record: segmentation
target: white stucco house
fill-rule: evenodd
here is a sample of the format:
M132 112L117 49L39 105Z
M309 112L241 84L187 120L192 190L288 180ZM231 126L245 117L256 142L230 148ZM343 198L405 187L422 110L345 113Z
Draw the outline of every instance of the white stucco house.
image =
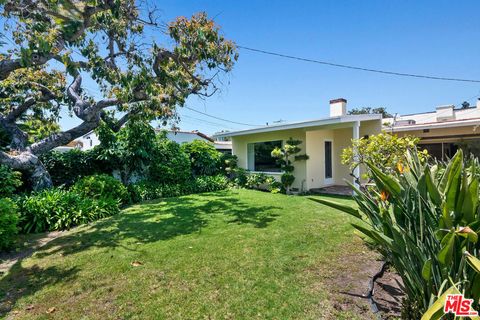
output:
M341 98L330 101L330 116L325 118L266 126L251 129L222 133L215 136L219 138L231 137L232 143L232 153L238 157L239 166L252 172L263 172L279 179L282 173L275 159L271 157L271 152L276 146L281 147L290 137L304 142L300 145L302 152L309 156L308 160L293 161L295 180L293 187L301 191L339 185L346 185L346 181L353 181L348 166L341 165L341 155L344 148L351 145L351 140L380 133L382 129L382 116L379 114L347 115L347 100ZM355 175L360 177L360 172L356 171Z

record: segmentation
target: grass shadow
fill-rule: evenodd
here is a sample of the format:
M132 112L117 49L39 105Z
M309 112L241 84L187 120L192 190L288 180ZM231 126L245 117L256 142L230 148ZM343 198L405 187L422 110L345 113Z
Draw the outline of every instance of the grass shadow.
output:
M196 233L200 233L208 224L213 215L224 215L231 218L227 223L249 224L257 228L265 228L278 217L273 211L279 207L260 205L254 205L250 202L246 202L234 197L228 196L228 192L216 192L172 198L167 198L131 206L127 208L118 215L98 221L52 241L37 251L36 256L40 258L50 255L60 253L64 255L74 254L92 247L103 248L113 248L120 247L133 251L127 244L149 243L173 238L178 236Z
M76 229L50 241L35 251L35 258L39 259L58 254L64 256L78 253L91 248L103 248L108 249L123 248L127 250L137 250L135 244L149 243L171 239L178 236L199 233L207 226L213 215L221 215L226 216L226 223L249 224L256 228L265 228L278 216L274 212L278 207L255 204L233 197L226 192L211 193L173 198L167 198L131 206L125 209L119 214ZM55 266L44 269L37 266L22 268L22 261L30 255L19 258L7 274L0 279L0 316L9 312L19 298L30 295L46 286L73 280L79 270L75 268L62 270Z
M23 268L19 260L11 269L8 275L4 276L0 282L0 317L5 316L15 305L16 301L22 297L25 297L31 295L45 287L53 285L57 283L66 283L75 279L79 270L75 266L67 269L62 269L55 266L44 268L42 268L36 265L28 268Z

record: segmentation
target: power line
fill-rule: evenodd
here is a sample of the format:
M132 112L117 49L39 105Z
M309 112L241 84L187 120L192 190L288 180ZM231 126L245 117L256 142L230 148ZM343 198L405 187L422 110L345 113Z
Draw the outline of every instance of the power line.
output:
M241 125L257 127L263 125L258 125L243 123L217 117L203 112L197 110L187 106L184 106L184 108L209 117L219 120L227 122L234 124Z
M230 129L234 129L234 128L226 126L226 125L213 122L208 121L206 120L193 117L186 115L182 115L179 117L184 117L198 121L203 122L207 124L213 125L213 126L217 127Z
M383 74L407 77L421 78L433 80L451 81L462 82L480 83L480 80L472 79L452 78L426 75L405 73L375 69L349 65L341 64L318 60L289 55L248 47L237 45L238 48L254 52L275 56L291 59L307 62L325 65L342 68Z

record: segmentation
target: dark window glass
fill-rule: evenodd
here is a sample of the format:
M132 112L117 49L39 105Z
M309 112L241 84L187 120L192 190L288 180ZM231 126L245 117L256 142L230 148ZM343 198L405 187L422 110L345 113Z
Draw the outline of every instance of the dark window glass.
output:
M253 166L249 165L249 169L253 169L254 171L273 172L280 172L281 168L276 159L271 156L271 153L276 147L281 148L282 146L282 141L266 141L268 142L253 143L253 149L250 145L249 152L253 152L253 158L251 154L249 157L250 161L253 161Z
M332 178L332 142L330 141L325 141L325 178Z

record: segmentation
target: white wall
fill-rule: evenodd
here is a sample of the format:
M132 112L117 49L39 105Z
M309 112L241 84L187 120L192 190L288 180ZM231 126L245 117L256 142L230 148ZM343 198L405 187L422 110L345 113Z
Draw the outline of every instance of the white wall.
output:
M179 132L173 133L175 132L168 131L167 134L167 138L180 144L188 142L191 142L195 140L199 140L208 141L208 140L200 136L195 133L183 132Z
M81 150L87 150L91 149L96 146L100 144L100 141L97 135L93 132L92 132L88 134L75 140L82 142L83 146L82 146Z

